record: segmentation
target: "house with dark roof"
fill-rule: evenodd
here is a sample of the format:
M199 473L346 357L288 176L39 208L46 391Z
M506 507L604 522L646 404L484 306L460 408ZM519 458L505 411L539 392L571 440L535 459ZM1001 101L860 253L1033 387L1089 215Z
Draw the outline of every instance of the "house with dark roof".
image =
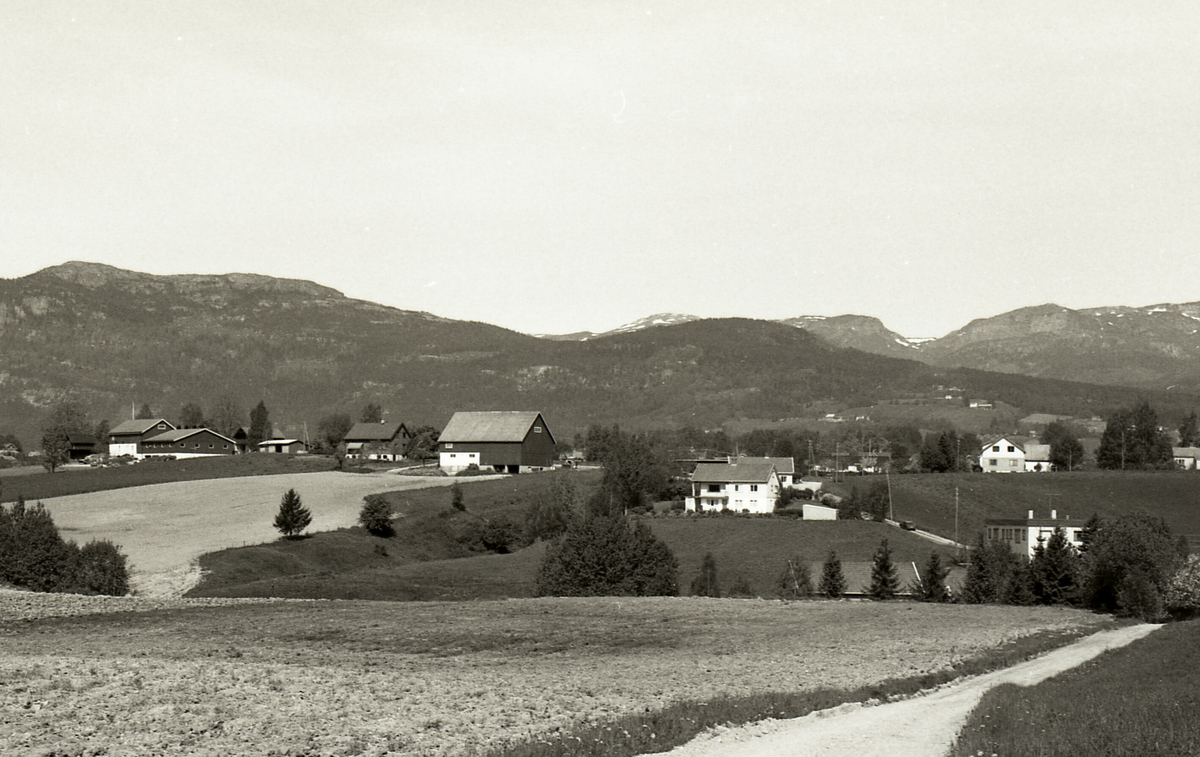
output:
M239 452L237 443L232 439L206 428L193 428L191 429L175 429L162 432L143 441L139 446L139 456L172 456L176 458L187 458L217 455L233 455Z
M124 421L109 431L108 444L108 451L110 456L138 456L140 445L148 438L175 429L174 425L162 418L155 419L139 419Z
M751 513L773 513L781 490L780 480L775 465L770 459L738 458L736 463L700 463L691 476L691 496L685 497L685 509L689 511L722 510Z
M342 450L347 457L367 459L397 461L403 458L408 442L415 436L400 422L359 423L353 425L342 441Z
M456 472L475 465L481 468L492 468L499 472L514 473L552 468L556 452L554 436L538 411L485 411L481 412L456 412L439 436L439 463L446 472Z

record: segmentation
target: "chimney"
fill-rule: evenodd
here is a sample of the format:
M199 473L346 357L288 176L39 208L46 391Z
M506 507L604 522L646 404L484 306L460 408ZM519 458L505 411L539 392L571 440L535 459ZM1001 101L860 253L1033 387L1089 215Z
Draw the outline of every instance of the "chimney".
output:
M1057 511L1055 510L1051 510L1051 518L1052 520L1057 519Z
M1034 511L1029 509L1027 519L1028 519L1032 520L1034 516Z

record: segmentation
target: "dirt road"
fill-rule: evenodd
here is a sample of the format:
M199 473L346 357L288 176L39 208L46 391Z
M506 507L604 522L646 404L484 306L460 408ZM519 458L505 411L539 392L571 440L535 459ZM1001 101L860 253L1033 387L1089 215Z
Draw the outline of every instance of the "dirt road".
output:
M176 482L54 498L43 501L65 537L82 544L95 539L107 539L120 546L129 559L133 587L144 596L179 596L200 580L196 559L205 553L238 546L274 541L279 536L272 524L283 493L293 487L314 517L309 531L331 530L355 525L365 495L379 492L451 485L456 479L447 477L408 477L385 473L367 474L320 472Z
M936 757L947 754L965 722L986 691L1001 683L1029 686L1085 662L1108 649L1118 647L1145 636L1159 627L1154 625L1136 625L1095 634L1070 645L1019 665L952 684L929 694L879 706L849 705L791 720L773 721L707 733L668 753L672 757L838 757Z

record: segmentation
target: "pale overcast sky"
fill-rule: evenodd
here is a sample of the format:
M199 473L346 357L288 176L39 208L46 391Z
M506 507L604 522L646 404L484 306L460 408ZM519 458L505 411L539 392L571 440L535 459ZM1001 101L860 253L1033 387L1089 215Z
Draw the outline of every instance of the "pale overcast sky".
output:
M35 2L0 6L0 278L15 278L67 260L89 260L157 274L249 272L314 280L361 299L532 332L601 331L656 312L764 318L851 313L872 315L906 336L940 336L977 318L1047 301L1075 307L1200 301L1200 6L1193 2L605 2L600 0L377 2Z

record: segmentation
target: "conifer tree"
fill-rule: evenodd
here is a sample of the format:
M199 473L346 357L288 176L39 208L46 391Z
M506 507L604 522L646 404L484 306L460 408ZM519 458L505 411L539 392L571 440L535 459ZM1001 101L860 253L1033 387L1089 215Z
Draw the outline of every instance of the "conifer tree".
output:
M1078 557L1061 527L1056 527L1050 537L1044 544L1039 542L1029 566L1030 589L1036 601L1041 604L1069 604L1076 600L1078 593Z
M840 561L835 551L831 550L823 565L821 578L819 584L818 591L821 596L833 599L841 598L846 590L846 584Z
M867 589L868 594L875 600L888 600L895 597L898 589L898 580L896 568L892 561L887 539L885 537L877 549L873 558L870 585Z
M302 505L301 499L294 489L289 489L282 498L279 510L274 521L274 527L282 533L285 537L294 538L301 534L311 523L312 518L310 511Z
M949 593L944 582L950 570L942 565L940 557L936 551L931 551L929 558L920 577L919 585L915 587L914 593L924 602L945 602L949 600Z

